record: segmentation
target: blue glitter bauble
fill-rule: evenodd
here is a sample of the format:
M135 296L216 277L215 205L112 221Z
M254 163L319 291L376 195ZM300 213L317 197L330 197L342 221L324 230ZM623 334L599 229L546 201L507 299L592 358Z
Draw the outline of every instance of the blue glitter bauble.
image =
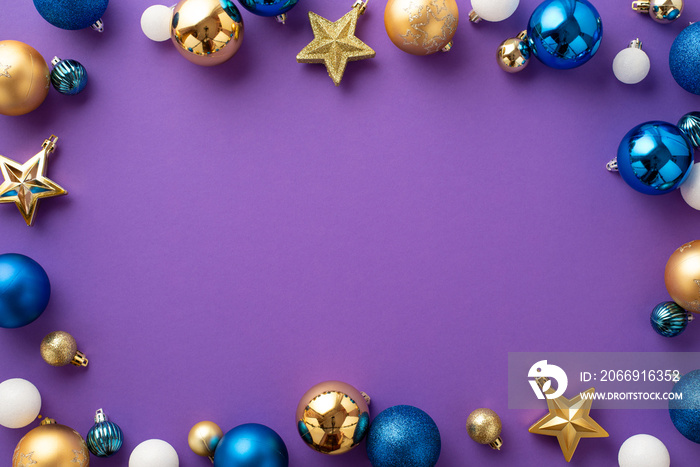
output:
M603 33L601 18L596 9L586 0L546 0L537 7L530 18L527 30L528 40L532 53L547 66L557 69L568 69L581 66L593 57L600 45Z
M636 126L625 135L619 146L617 156L617 166L619 171L626 183L639 192L652 195L658 195L666 193L678 188L690 172L693 162L693 155L694 151L691 143L679 128L669 123L660 121L651 121Z
M671 73L678 84L687 91L700 96L700 23L696 22L685 28L676 38L671 47L669 57L669 64Z
M438 427L429 415L416 407L405 405L399 405L388 408L375 417L371 424L367 438L367 454L373 467L433 467L437 463L441 449L441 440Z
M287 467L289 464L287 448L281 437L273 430L261 424L250 423L237 426L224 435L216 448L214 459L214 467Z
M113 455L121 448L123 440L123 433L118 425L108 420L104 417L98 420L89 431L86 437L86 443L90 452L96 456L105 458Z
M652 328L659 334L666 337L674 337L682 333L687 327L689 320L689 313L673 301L667 301L659 304L653 309L650 318Z
M47 21L53 25L62 29L73 30L88 28L101 18L107 8L109 0L33 0L36 8L40 15Z
M16 328L24 326L36 320L43 312L48 304L50 296L50 284L48 276L42 267L35 260L20 254L1 254L0 259L0 328Z
M55 64L51 72L50 79L53 86L58 92L67 95L74 95L79 93L85 88L88 79L87 72L82 64L74 60L68 59L62 60Z
M672 392L675 394L682 394L682 399L677 399L669 400L669 409L670 417L675 427L683 436L696 443L700 443L700 370L694 370L682 376L678 382L674 385Z
M271 17L284 14L297 4L298 0L239 0L239 3L247 10L254 14L265 17Z

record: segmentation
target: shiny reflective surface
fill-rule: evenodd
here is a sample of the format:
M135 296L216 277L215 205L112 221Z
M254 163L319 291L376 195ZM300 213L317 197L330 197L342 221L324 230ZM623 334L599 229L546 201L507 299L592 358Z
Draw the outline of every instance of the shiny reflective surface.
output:
M223 433L221 429L216 423L209 421L203 421L194 425L191 429L188 435L188 444L191 450L199 456L213 458L217 446L223 436Z
M400 49L408 53L416 55L428 55L439 51L447 46L452 40L457 28L459 16L456 0L389 0L386 5L384 19L386 31L392 42Z
M531 52L525 31L514 38L509 38L500 44L497 53L497 61L501 69L509 73L515 73L524 70L529 63Z
M633 2L632 7L635 10L641 13L648 13L653 20L659 23L666 24L674 21L680 17L684 6L683 0L643 0Z
M679 128L685 135L696 149L700 146L700 112L691 112L681 117L677 125Z
M295 6L299 0L239 0L239 2L244 8L252 13L260 16L269 17L277 16L285 13Z
M41 265L32 259L24 255L13 253L0 254L0 328L18 328L26 325L37 319L44 311L48 305L51 293L50 282L46 272Z
M51 72L50 78L53 86L58 92L68 95L74 95L80 93L86 86L88 79L87 72L83 65L77 61L70 59L63 60L53 59L54 66Z
M696 313L700 313L700 277L700 240L696 240L685 244L674 251L667 262L665 269L664 278L666 287L671 299L686 310Z
M123 440L123 433L118 425L108 420L102 409L100 409L96 412L95 423L89 431L86 437L86 441L89 451L98 457L110 457L120 450Z
M31 430L20 440L15 449L12 460L12 467L57 467L61 466L86 467L90 465L90 454L86 444L81 435L74 430L64 425L58 424L49 417L42 421L41 425Z
M546 65L558 69L568 69L578 67L590 60L597 51L601 43L603 31L601 18L596 9L587 0L545 0L534 11L529 21L527 32L532 52L536 57Z
M686 178L693 163L693 147L677 126L658 120L637 125L625 135L619 146L617 156L618 169L623 178L631 187L640 192L652 195L664 194L677 188Z
M675 302L667 301L659 304L652 310L650 320L652 328L659 334L666 337L674 337L682 333L686 328L689 321L689 313Z
M235 427L224 435L216 449L214 457L214 467L287 467L289 464L288 451L282 439L275 431L264 425L253 423L249 423Z

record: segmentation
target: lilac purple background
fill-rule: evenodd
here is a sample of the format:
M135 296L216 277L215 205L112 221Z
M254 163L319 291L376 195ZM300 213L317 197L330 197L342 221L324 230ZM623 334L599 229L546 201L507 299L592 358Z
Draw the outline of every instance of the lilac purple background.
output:
M507 410L507 351L700 351L697 324L672 341L654 334L647 321L652 306L668 298L663 281L664 264L675 247L700 237L700 214L688 207L677 192L660 198L637 194L604 168L625 133L634 125L653 118L675 122L683 113L700 108L700 99L676 86L667 67L670 44L684 26L700 17L700 5L689 1L681 21L664 27L630 10L628 0L596 1L605 25L604 43L592 61L579 69L557 72L535 61L520 76L503 74L493 59L498 43L523 29L538 0L522 0L516 15L502 23L468 24L469 1L459 0L462 18L451 53L419 58L401 52L389 41L383 26L383 1L373 0L358 27L358 36L376 50L377 58L349 64L341 87L335 88L322 65L297 64L294 57L312 38L306 12L312 10L334 21L349 10L352 0L301 0L285 27L243 11L246 28L243 47L232 60L216 68L200 68L184 60L169 43L152 43L140 32L139 19L149 0L113 0L104 17L106 33L60 30L43 21L29 0L3 3L0 38L27 41L49 60L55 55L82 61L91 79L84 94L71 99L52 90L41 109L22 117L0 117L0 153L22 162L37 152L43 139L54 133L60 138L48 175L68 189L68 197L41 201L35 227L27 228L13 205L0 208L1 251L25 253L43 265L52 280L52 300L43 317L24 329L0 330L0 380L19 376L34 381L44 397L43 413L86 434L95 409L102 407L126 432L125 448L112 460L93 459L94 466L125 466L131 449L147 438L163 438L177 449L183 467L208 466L187 448L186 435L193 423L210 418L227 430L246 421L264 423L280 433L289 447L291 466L368 466L364 445L342 457L323 457L304 446L295 431L294 414L300 395L317 382L339 378L371 394L373 414L395 404L412 404L427 411L440 427L443 445L439 466L565 465L556 439L528 434L527 428L546 412ZM669 447L674 467L694 464L700 448L676 432L665 411L593 411L594 418L610 432L610 439L582 440L571 465L590 466L616 465L617 449L626 438L641 431L658 437ZM42 336L56 329L71 331L91 361L88 369L48 367L37 352ZM642 38L653 68L645 83L630 87L617 82L610 69L614 55L636 37ZM464 425L469 411L488 406L501 414L505 448L499 453L469 440ZM0 462L7 464L17 440L28 430L0 430Z

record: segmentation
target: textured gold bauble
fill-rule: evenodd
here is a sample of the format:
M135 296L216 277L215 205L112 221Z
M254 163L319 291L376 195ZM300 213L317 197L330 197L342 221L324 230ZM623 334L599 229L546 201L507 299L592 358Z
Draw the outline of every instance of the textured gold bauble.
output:
M223 436L223 433L221 429L216 423L209 421L203 421L194 425L191 429L188 435L188 443L191 450L199 456L213 458L216 447Z
M49 68L43 57L32 47L24 43L13 40L0 41L0 114L11 116L23 115L37 108L45 99L48 93L50 78Z
M173 8L173 17L171 33L171 38L177 49L187 60L198 65L211 66L220 64L231 58L241 46L244 31L242 19L237 9L227 0L182 0ZM222 4L229 5L228 12Z
M525 69L529 63L530 59L530 50L526 43L527 39L526 31L522 31L517 37L507 39L499 45L497 53L497 61L501 69L509 73L514 73L519 72Z
M64 425L58 424L53 420L48 418L43 420L41 425L31 430L19 441L14 452L12 460L12 467L88 467L90 463L89 452L86 444L81 435L74 430Z
M700 240L696 240L685 244L680 247L670 256L665 268L665 273L664 277L667 290L673 301L683 308L694 313L700 313Z
M349 384L337 381L327 381L314 386L302 396L296 411L297 427L302 438L312 449L325 454L341 454L348 451L358 444L364 437L369 427L369 407L364 394Z
M466 426L469 436L478 443L483 444L488 444L494 449L500 450L502 443L500 436L502 429L502 424L500 418L494 411L487 408L480 408L473 411L468 417Z
M42 358L49 364L53 366L64 366L70 363L77 366L88 366L88 360L82 352L78 351L76 341L69 333L62 331L55 331L45 336L40 345L40 350Z
M387 33L392 42L399 48L408 53L416 55L429 55L444 49L446 52L451 46L451 42L457 28L459 16L456 0L389 0L385 9L384 21Z

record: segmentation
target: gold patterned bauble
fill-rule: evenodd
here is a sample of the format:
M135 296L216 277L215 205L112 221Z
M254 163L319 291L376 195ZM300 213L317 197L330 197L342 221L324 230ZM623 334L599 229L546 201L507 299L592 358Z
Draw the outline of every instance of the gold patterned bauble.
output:
M69 333L62 331L55 331L45 336L41 343L40 350L42 358L49 364L53 366L64 366L70 363L76 366L88 366L88 360L84 354L77 349L77 345L75 339Z
M299 433L308 446L317 451L326 454L341 454L347 452L359 443L367 433L369 426L369 409L368 405L369 397L349 384L337 381L327 381L314 386L302 396L296 411L297 426Z
M177 49L187 60L198 65L211 66L220 64L231 58L241 46L244 30L242 18L238 9L230 0L182 0L173 8L173 15L171 33L171 38Z
M13 40L0 41L0 114L11 116L23 115L37 108L45 99L48 93L50 80L50 74L48 66L43 57L33 48L25 43Z
M194 425L191 429L188 435L188 443L191 450L196 454L203 457L208 457L213 460L214 453L217 446L223 435L221 428L216 423L209 421L203 421Z
M12 467L86 467L90 466L89 450L82 436L74 430L64 425L58 424L53 420L48 418L43 420L40 426L31 430L19 441L14 452L12 460Z
M315 39L299 52L296 58L298 63L323 63L326 67L329 75L337 87L341 81L348 61L357 61L372 58L376 55L375 51L355 36L355 32L359 15L363 14L366 8L366 2L357 1L351 10L338 20L334 22L328 20L310 11L309 18Z
M664 278L667 290L673 301L683 308L694 313L700 313L700 240L696 240L685 244L678 248L669 258L666 265Z
M488 444L494 449L500 450L503 443L500 437L502 429L502 424L500 418L494 411L487 408L480 408L473 411L468 417L466 424L467 431L470 437L479 444Z
M387 33L392 42L403 51L416 55L429 55L441 50L447 51L451 48L452 40L457 28L459 16L456 0L389 0L386 6L384 20Z
M515 73L524 70L530 62L531 51L527 41L527 32L523 31L516 37L507 39L499 45L497 53L497 61L501 69L509 73Z

